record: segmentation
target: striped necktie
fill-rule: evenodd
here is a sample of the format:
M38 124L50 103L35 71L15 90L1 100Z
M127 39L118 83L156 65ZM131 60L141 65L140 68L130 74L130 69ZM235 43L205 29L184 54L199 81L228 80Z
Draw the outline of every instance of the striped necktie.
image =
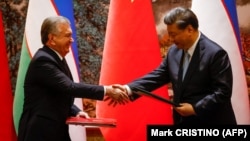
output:
M188 52L184 51L184 57L183 64L183 68L182 81L184 78L186 73L189 63L190 56Z

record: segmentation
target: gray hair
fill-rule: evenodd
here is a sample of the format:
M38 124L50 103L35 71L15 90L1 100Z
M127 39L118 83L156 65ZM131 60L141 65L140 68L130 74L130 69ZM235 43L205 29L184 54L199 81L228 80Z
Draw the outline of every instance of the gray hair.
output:
M64 23L70 24L69 18L68 20L66 17L60 16L50 16L52 17L47 17L43 22L41 28L41 32L40 30L42 44L45 45L48 40L48 36L50 33L57 34L61 31L60 30L58 27L59 24Z

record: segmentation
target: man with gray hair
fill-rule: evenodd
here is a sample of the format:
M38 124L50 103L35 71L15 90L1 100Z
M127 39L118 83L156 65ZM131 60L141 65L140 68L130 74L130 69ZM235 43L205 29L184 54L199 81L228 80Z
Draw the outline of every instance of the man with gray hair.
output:
M60 16L56 16L52 17L49 17L45 19L41 27L41 38L43 47L38 50L30 62L26 75L24 85L24 101L23 112L20 120L18 137L18 141L71 141L68 131L68 126L66 123L66 119L70 116L76 116L80 111L73 103L75 97L82 98L86 98L98 100L103 100L105 96L109 97L120 103L124 103L128 99L127 94L120 90L112 87L111 85L107 86L95 85L83 83L76 83L74 82L70 71L64 57L69 53L72 42L74 41L72 37L72 31L69 20L67 18Z

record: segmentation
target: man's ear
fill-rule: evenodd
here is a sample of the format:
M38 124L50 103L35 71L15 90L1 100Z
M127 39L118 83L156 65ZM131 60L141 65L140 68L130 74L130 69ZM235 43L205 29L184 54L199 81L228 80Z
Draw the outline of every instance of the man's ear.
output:
M52 40L53 39L53 35L51 34L52 33L48 34L48 40Z
M54 42L54 38L53 34L49 33L51 34L48 34L48 43L52 45L56 44Z
M188 29L188 32L194 32L195 31L193 27L189 24L186 28Z

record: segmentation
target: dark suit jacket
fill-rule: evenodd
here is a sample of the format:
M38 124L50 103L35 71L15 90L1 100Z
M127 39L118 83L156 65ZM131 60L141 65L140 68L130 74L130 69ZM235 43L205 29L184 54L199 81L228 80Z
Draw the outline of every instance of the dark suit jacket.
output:
M172 45L166 57L160 65L159 67L154 70L143 77L136 80L129 84L127 84L131 87L140 87L146 90L151 91L162 86L167 83L171 82L172 84L174 95L174 102L178 103L182 103L186 102L192 104L197 115L193 116L183 117L174 111L173 117L175 125L176 124L236 124L236 121L231 102L232 88L232 71L228 55L220 46L206 37L202 33L191 60L185 77L182 82L182 70L180 69L182 64L183 50L177 48L176 45ZM138 96L134 95L135 100Z
M77 108L73 104L73 98L76 97L87 98L99 100L102 100L104 96L104 86L93 85L81 83L73 83L72 78L70 71L64 67L62 62L56 53L49 48L45 46L39 50L32 59L30 64L25 78L24 89L24 106L22 115L20 121L19 128L18 141L69 141L70 139L68 131L68 125L65 124L66 118L77 113Z

